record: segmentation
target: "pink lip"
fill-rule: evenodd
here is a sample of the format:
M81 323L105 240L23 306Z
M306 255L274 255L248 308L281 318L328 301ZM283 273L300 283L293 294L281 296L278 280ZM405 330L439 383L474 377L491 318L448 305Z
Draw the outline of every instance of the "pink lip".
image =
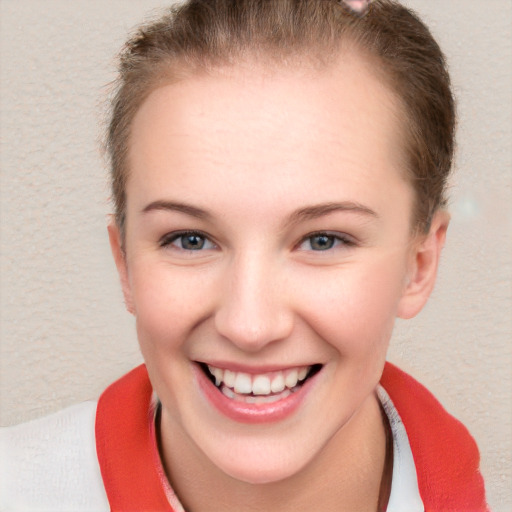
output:
M200 388L210 403L221 413L229 418L238 422L245 423L254 424L280 421L292 415L299 407L304 400L317 376L316 375L307 380L299 389L287 397L276 402L265 404L249 404L230 399L217 389L217 387L211 382L198 365L194 365L194 372Z
M306 364L299 364L283 366L284 365L277 365L253 366L235 363L224 361L201 361L205 364L218 368L225 370L229 370L235 372L242 372L254 375L255 374L260 374L273 372L278 371L285 371L289 369L305 367L312 365Z

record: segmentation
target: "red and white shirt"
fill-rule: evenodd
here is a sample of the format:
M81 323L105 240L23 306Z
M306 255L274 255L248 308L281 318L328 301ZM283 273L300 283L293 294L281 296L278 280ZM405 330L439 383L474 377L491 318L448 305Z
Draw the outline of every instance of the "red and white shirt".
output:
M103 393L98 402L88 402L71 407L50 416L0 431L0 511L49 511L53 512L154 511L180 512L184 510L169 484L162 467L156 442L152 389L144 364L113 384ZM479 471L479 455L475 442L463 425L447 413L426 388L388 362L377 391L379 398L388 417L393 437L393 469L391 493L387 512L435 512L449 510L487 511L483 480Z

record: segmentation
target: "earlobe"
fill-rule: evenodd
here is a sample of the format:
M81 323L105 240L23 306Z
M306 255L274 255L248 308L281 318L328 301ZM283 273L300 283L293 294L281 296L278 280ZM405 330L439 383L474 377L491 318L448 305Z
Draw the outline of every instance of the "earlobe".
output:
M410 260L410 267L407 282L398 306L397 316L406 319L414 317L419 313L426 303L434 287L436 279L441 252L445 242L447 229L449 224L450 216L446 211L439 211L434 215L429 232L429 233L415 244L412 249Z
M113 219L109 222L108 229L109 239L112 253L118 272L127 311L133 314L135 313L129 279L126 258L125 252L123 248L122 236L118 227Z

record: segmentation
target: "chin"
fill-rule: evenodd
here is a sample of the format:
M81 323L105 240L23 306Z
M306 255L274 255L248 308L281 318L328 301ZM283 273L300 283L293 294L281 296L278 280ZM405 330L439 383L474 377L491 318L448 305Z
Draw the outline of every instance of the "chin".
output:
M226 474L232 478L245 483L253 485L260 485L276 483L287 479L298 473L303 468L281 467L258 467L254 465L248 467L246 463L239 466L231 466L223 469Z
M209 459L222 471L233 479L253 485L272 484L288 479L299 473L311 462L312 456L297 450L297 443L294 448L286 443L278 443L279 447L275 450L274 443L263 447L261 443L255 443L248 449L232 447L222 453L220 457L213 456ZM232 455L226 458L226 454Z

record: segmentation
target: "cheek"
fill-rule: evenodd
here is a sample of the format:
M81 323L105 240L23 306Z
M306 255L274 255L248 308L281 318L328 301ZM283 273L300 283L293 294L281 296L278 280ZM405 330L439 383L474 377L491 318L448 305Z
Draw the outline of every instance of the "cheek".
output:
M138 265L132 273L132 286L138 337L143 352L156 351L165 348L176 347L182 344L188 332L207 316L212 295L210 280L205 275L192 272L187 269L173 272L167 265Z
M393 328L397 310L403 287L404 266L387 259L375 259L367 264L335 269L321 281L323 285L319 286L319 281L311 276L310 288L315 291L311 294L308 301L304 301L304 316L319 335L342 353L347 352L354 356L360 354L362 358L370 351L386 351Z

